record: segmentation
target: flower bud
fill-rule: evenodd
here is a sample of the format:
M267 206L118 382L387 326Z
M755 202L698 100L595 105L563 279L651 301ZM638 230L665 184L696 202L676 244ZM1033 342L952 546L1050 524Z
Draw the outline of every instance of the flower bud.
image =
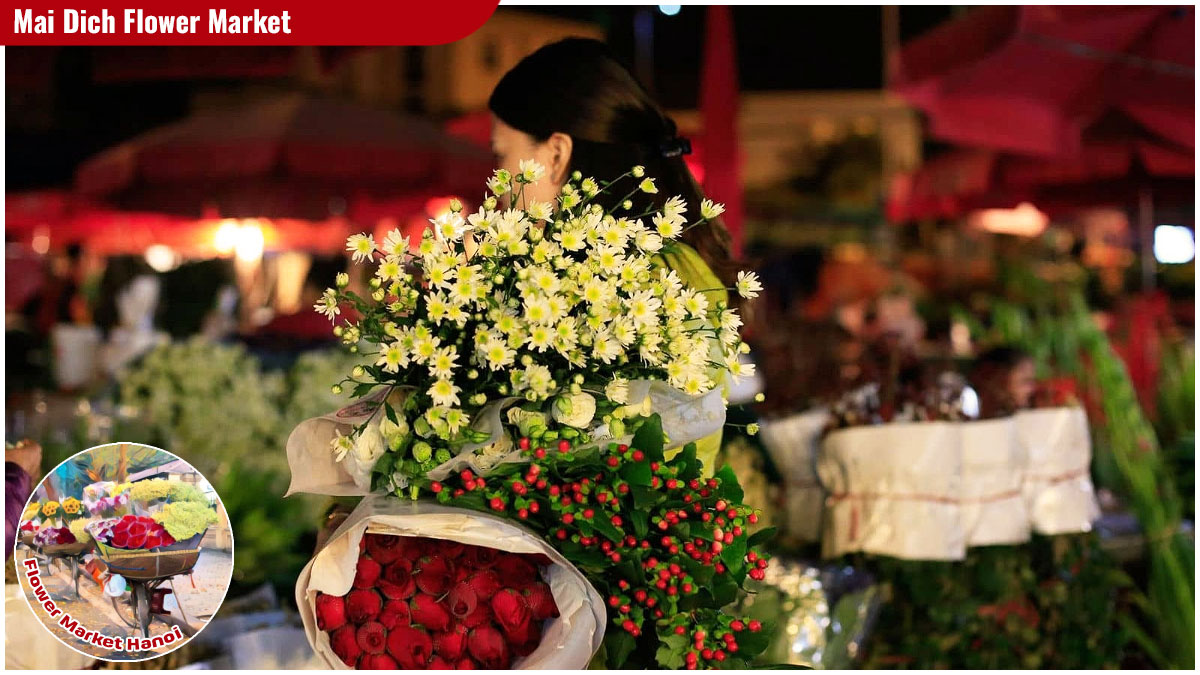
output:
M331 387L331 392L335 395L342 395L343 389L341 385L336 384Z
M632 168L632 175L636 178L642 178L645 174L645 170L644 166L638 165Z
M374 277L370 280L369 284L372 289L379 289L382 284L382 280L378 277Z
M463 205L460 200L456 198L452 198L449 203L449 207L452 212L457 213L463 210Z
M352 376L356 378L361 377L365 374L365 369L361 366L355 366L352 370Z
M348 274L344 272L336 274L335 281L337 288L344 288L348 285L350 280Z

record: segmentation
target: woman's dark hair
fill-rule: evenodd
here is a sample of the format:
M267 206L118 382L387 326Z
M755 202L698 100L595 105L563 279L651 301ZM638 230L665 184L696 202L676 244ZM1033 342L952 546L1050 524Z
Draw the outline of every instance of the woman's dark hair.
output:
M654 178L659 191L657 195L642 195L651 199L649 206L659 208L672 196L679 195L688 202L690 215L697 212L703 195L683 160L675 123L604 44L592 39L570 38L546 45L524 58L502 78L493 91L488 104L491 111L506 124L543 142L556 132L571 136L573 144L570 170L604 181L623 174L635 165L645 166L647 176ZM729 234L719 220L689 229L682 238L699 253L722 280L731 284L736 270L732 265ZM624 194L604 195L614 202ZM548 94L542 89L548 85L554 90ZM608 209L616 204L600 202Z

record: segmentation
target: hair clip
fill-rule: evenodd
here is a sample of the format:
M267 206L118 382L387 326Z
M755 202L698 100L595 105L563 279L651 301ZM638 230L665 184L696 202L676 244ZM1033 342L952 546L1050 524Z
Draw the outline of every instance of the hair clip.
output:
M684 137L675 137L660 144L659 149L662 157L667 158L677 157L683 155L689 155L692 151L690 140Z

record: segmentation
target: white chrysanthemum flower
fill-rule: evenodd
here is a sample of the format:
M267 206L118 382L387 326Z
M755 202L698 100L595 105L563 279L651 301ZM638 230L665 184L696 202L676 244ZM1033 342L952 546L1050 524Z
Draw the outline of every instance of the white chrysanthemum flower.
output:
M589 197L594 196L600 190L598 183L593 178L589 177L583 179L580 184L580 189L583 193L585 195Z
M452 211L448 211L435 219L429 219L434 226L434 232L439 240L445 242L455 242L461 239L468 228L467 224L460 214Z
M525 208L525 212L531 220L538 221L549 221L553 216L553 207L551 203L547 202L541 202L533 201Z
M631 324L627 322L615 322L612 326L612 334L623 347L627 347L635 342L638 334L636 328Z
M531 324L551 324L556 318L548 301L544 298L537 298L527 299L524 304L524 320Z
M682 216L687 210L687 205L681 196L676 195L667 200L662 209L662 214L669 219L682 220Z
M557 292L560 287L560 279L553 271L547 268L538 266L530 269L529 276L529 280L536 289L542 293L547 295Z
M680 387L684 392L695 397L708 391L713 387L710 379L702 373L693 371L689 373L683 378L682 387Z
M755 363L747 361L742 361L736 352L725 357L725 362L727 369L733 377L738 378L752 377L755 372Z
M554 334L550 327L543 325L535 325L530 328L527 343L529 348L540 353L545 351L551 344L553 340Z
M737 276L736 289L739 296L746 299L752 299L757 297L763 288L756 273L750 272L740 271Z
M593 336L592 347L592 353L595 358L607 364L610 363L618 357L622 350L620 344L614 336L606 330L602 329Z
M427 392L433 401L435 405L447 407L459 405L458 393L461 390L448 379L440 378L435 381L430 387Z
M438 350L429 361L428 364L431 375L440 378L448 378L452 376L456 366L456 362L458 354L454 347L449 346Z
M591 259L601 271L608 275L613 275L619 272L625 261L623 250L612 246L601 245L596 247L592 252Z
M511 186L493 175L493 177L487 179L487 189L492 191L492 195L496 195L498 198L508 194Z
M704 316L708 308L708 298L703 294L689 289L683 293L683 306L687 313L694 317L700 317Z
M534 184L541 180L545 174L545 167L534 160L520 160L518 168L522 179L525 183Z
M638 325L649 325L657 322L658 318L656 312L661 306L661 300L654 296L651 290L642 290L632 295L628 300L625 306L627 317Z
M683 225L683 221L679 219L670 217L660 214L656 214L651 218L658 235L665 239L674 239L682 233Z
M562 193L559 199L560 207L565 210L571 209L580 204L582 198L579 192L568 185L564 185Z
M335 289L327 289L323 295L314 306L315 310L324 315L331 320L335 320L340 311L337 295Z
M582 249L586 246L586 237L580 229L572 228L568 228L557 233L553 236L561 244L562 248L568 251L578 251Z
M703 218L707 220L712 220L722 215L725 211L725 205L718 203L714 203L712 200L704 199L701 203L700 213Z
M418 336L414 343L415 360L421 363L427 363L434 355L440 344L440 339L432 336Z
M503 340L496 339L490 340L484 345L483 352L483 356L488 366L492 370L498 370L512 364L515 357L515 351L509 348Z
M391 373L396 373L402 368L406 367L409 362L407 352L401 342L397 341L387 345L383 350L375 364L382 367L384 371Z
M637 233L635 240L637 247L644 251L652 253L661 250L663 243L662 237L654 233L647 230L642 230Z
M341 462L354 447L354 441L352 437L342 435L341 430L335 430L335 437L331 441L331 448L337 462Z
M360 234L351 235L347 240L346 250L352 253L352 258L354 262L362 262L371 258L376 249L375 241L372 234Z
M654 178L645 178L639 185L639 190L647 194L657 194L658 190L654 182Z
M458 408L452 408L445 411L443 418L451 435L456 435L461 429L466 428L470 421L468 414Z
M384 253L390 256L402 256L408 252L410 243L409 238L405 236L397 229L393 229L388 232L383 241L381 248Z
M605 397L611 401L618 404L624 404L628 402L629 390L629 380L618 376L611 381L605 388Z
M385 282L396 280L401 276L403 270L400 260L392 255L388 255L378 266L375 276Z
M481 206L476 213L468 215L467 219L468 223L474 230L483 232L489 229L494 221L497 215L495 211L486 209Z

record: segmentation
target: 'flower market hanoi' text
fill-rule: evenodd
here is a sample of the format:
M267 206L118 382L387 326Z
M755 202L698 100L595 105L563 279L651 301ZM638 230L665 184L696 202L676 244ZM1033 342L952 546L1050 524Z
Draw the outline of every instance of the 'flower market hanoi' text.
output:
M265 14L256 9L250 15L234 15L223 9L210 9L208 13L207 34L292 34L290 13L286 10L276 14ZM122 34L196 34L200 32L200 15L166 15L150 14L140 9L124 9L123 13ZM114 34L118 33L116 19L107 9L94 14L83 10L63 9L62 14L61 34ZM15 9L14 34L56 34L56 16L54 10L37 13L30 9Z

